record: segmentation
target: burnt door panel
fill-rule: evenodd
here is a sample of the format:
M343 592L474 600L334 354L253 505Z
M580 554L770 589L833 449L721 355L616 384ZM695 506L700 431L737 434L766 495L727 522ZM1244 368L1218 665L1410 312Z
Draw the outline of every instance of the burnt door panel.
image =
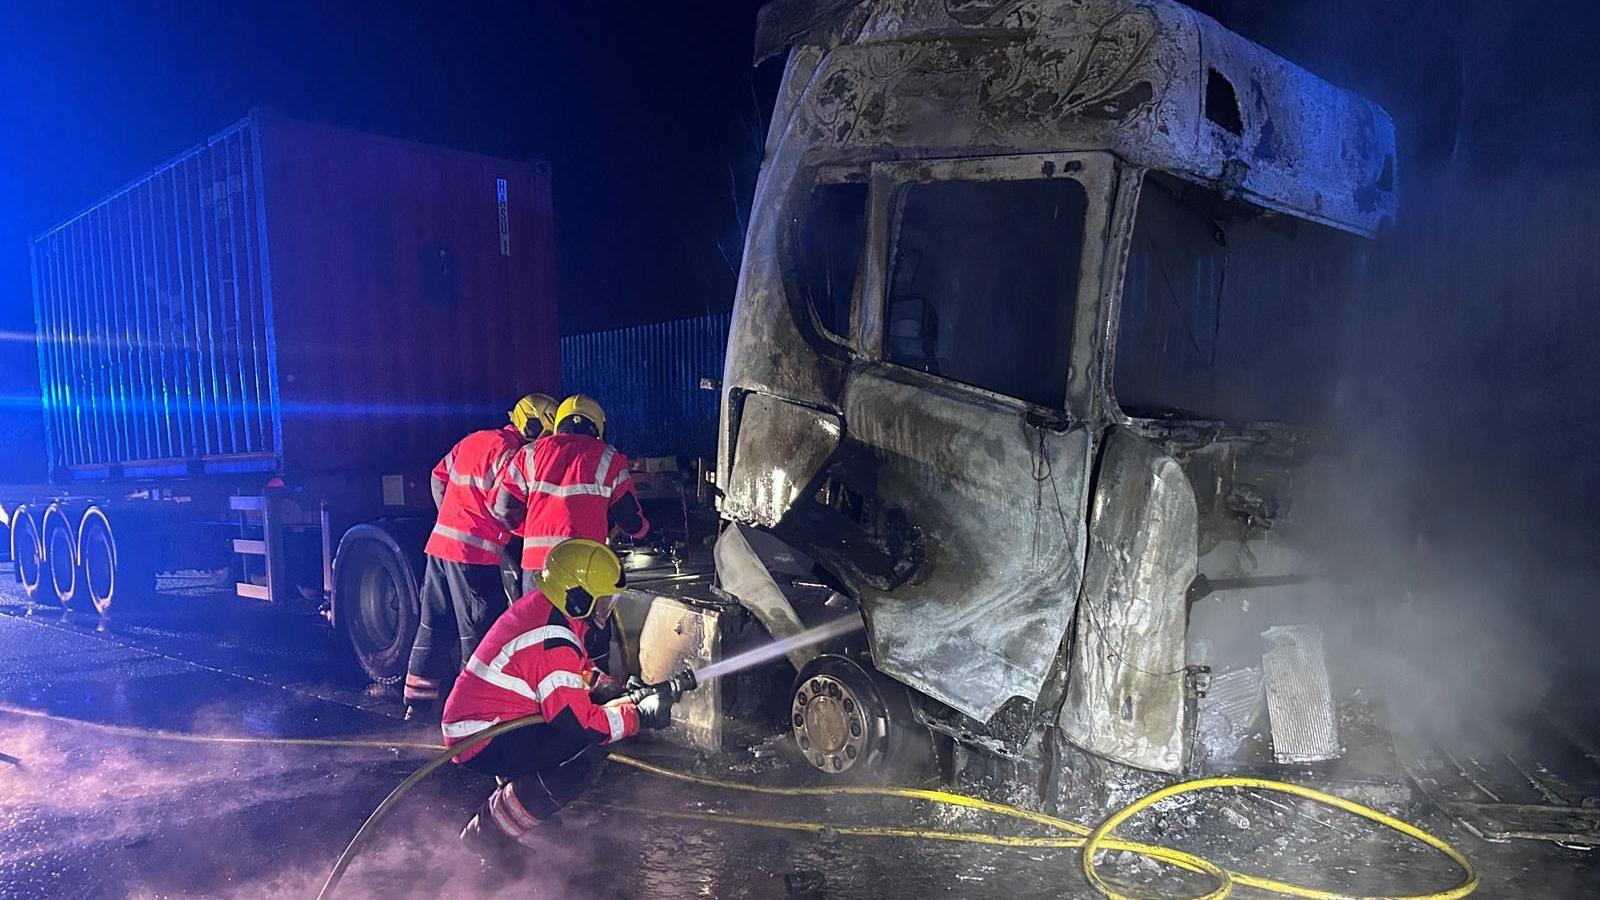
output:
M1090 442L1087 431L1079 426L1060 433L1028 424L1021 404L888 366L868 365L853 371L846 392L847 445L860 457L834 475L848 491L864 492L883 518L902 522L915 532L920 558L898 583L849 578L867 619L876 667L974 719L987 721L1012 697L1036 700L1072 619L1081 577L1086 472Z

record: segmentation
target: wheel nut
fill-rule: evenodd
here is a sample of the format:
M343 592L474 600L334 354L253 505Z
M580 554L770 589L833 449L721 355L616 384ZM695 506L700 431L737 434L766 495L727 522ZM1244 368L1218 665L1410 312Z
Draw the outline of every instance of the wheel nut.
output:
M804 719L802 715L797 713L793 718L793 723L795 727L799 728L804 726Z
M810 743L807 737L803 735L798 737L798 743L802 750L806 750L810 748Z
M849 698L845 698L843 702L844 710L848 713L854 712L855 706L853 700Z
M860 737L862 732L862 728L859 721L851 720L849 727L850 732L853 737Z

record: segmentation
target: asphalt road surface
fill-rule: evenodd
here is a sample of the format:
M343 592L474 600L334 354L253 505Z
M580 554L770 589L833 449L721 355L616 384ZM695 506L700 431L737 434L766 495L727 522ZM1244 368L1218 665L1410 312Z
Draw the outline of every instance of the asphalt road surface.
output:
M403 742L434 741L433 732L403 725L397 696L367 687L340 640L319 621L235 599L205 586L160 592L142 611L108 621L25 605L6 566L0 576L0 717L0 898L313 897L343 845L378 801L425 757L416 751L374 747L342 749L182 742L157 735L91 727L83 722L194 734L262 737L374 737ZM377 898L624 897L628 898L939 897L1091 897L1075 850L995 848L907 839L792 832L652 816L647 810L999 833L1038 833L981 813L931 809L909 801L793 799L732 794L668 781L614 764L591 796L541 832L519 880L489 871L460 847L455 834L493 786L490 780L450 765L415 791L352 867L338 896ZM1171 801L1126 831L1195 851L1227 867L1329 889L1420 894L1454 884L1453 865L1429 851L1358 822L1242 793L1231 797ZM1409 815L1466 852L1480 869L1485 897L1579 897L1600 894L1600 854L1531 842L1484 844L1441 815L1418 806ZM790 763L780 738L719 757L700 758L662 741L641 739L628 752L710 776L766 784L805 782L810 773ZM1151 895L1191 895L1207 889L1202 878L1172 875L1150 861L1116 856L1104 868Z

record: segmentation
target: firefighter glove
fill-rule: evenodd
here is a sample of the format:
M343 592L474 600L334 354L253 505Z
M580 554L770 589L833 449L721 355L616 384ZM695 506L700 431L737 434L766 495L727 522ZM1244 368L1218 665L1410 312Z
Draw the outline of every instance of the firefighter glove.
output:
M669 696L659 692L654 693L640 701L637 706L641 727L646 729L655 730L663 729L670 726L672 702Z

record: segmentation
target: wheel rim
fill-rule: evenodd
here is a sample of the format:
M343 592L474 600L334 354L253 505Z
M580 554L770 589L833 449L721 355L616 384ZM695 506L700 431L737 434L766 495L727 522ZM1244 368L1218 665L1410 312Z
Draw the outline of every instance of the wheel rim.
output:
M97 610L103 613L108 611L114 598L115 586L115 548L111 537L104 526L93 523L85 532L81 549L84 586Z
M796 742L802 753L814 767L832 774L843 773L858 765L872 765L881 755L882 736L886 733L887 721L875 692L869 686L851 684L854 679L837 677L832 674L816 674L803 681L795 691L792 702L791 723Z

